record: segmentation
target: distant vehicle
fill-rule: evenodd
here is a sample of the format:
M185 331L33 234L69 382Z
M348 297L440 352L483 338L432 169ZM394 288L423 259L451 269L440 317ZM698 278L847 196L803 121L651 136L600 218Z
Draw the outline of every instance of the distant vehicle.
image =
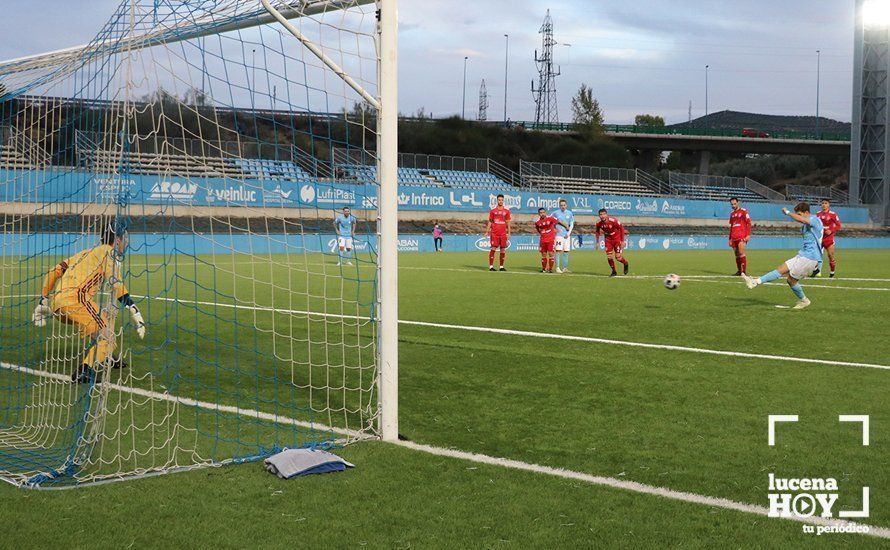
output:
M743 128L741 135L742 137L757 138L768 138L771 136L767 133L756 129L750 128Z

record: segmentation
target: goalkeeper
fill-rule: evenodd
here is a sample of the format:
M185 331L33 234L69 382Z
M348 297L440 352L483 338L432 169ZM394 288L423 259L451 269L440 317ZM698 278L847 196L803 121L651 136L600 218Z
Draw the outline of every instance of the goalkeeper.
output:
M109 333L101 334L108 325L107 311L101 311L95 299L95 295L106 280L111 284L116 298L130 313L139 338L144 338L146 329L143 317L121 280L118 260L126 249L129 239L126 230L117 230L109 224L102 237L102 243L93 248L82 251L61 262L46 275L40 299L32 317L34 324L39 327L45 326L47 318L54 317L63 323L76 326L84 338L89 338L92 342L83 359L82 364L72 375L72 381L78 383L88 383L94 380L95 376L113 350L113 336ZM111 368L125 368L126 364L118 357L111 357Z

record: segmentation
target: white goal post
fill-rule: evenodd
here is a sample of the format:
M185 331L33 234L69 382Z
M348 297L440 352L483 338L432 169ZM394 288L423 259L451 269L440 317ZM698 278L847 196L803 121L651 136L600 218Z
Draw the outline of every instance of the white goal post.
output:
M370 439L398 441L398 0L121 0L116 12L89 44L0 62L0 412L0 480L26 487L68 487L262 458L281 448L326 447ZM350 234L341 240L341 216Z

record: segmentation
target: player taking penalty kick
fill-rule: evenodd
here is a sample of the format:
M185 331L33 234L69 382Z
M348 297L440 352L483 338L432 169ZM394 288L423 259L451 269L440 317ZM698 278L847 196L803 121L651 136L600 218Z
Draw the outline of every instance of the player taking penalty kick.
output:
M804 291L799 282L806 277L814 275L821 267L822 261L821 245L823 237L823 225L818 216L810 214L810 205L806 202L801 202L794 208L794 212L790 212L786 208L782 209L783 213L802 225L803 244L797 255L774 270L758 278L752 278L746 275L742 275L748 288L752 289L760 285L785 277L789 287L799 300L793 309L802 309L810 306L810 301L805 295Z
M629 271L629 262L622 256L622 251L625 246L628 233L618 219L608 216L607 209L599 209L599 221L596 225L595 231L597 244L599 243L601 234L603 235L606 254L611 271L610 277L615 277L617 274L615 267L616 260L623 264L624 268L622 272L626 275Z
M747 211L740 207L738 198L734 197L730 199L732 210L729 221L730 225L729 246L734 250L737 268L735 276L739 276L747 272L746 246L750 239L751 231L751 220Z
M557 236L555 228L559 226L567 230L568 226L564 222L559 220L553 215L548 216L545 208L540 208L538 212L540 218L535 222L535 226L540 236L539 251L540 249L542 267L541 272L553 273L554 261L554 247Z
M509 245L509 242L512 231L512 219L510 210L504 207L504 195L500 193L497 197L497 206L490 210L486 233L490 236L489 271L495 271L495 266L494 262L496 251L500 251L499 261L499 271L506 271L505 264L506 251Z
M91 383L113 351L114 342L113 335L107 330L109 323L107 311L100 309L95 297L105 281L110 284L119 303L129 311L139 337L144 338L146 330L143 316L133 301L120 276L120 260L128 244L128 235L125 230L116 231L109 225L104 234L100 245L80 252L60 263L46 275L40 299L31 319L37 327L45 326L48 318L52 317L65 324L76 326L83 337L92 341L82 361L82 365L72 374L72 382ZM112 356L110 367L123 369L127 365L119 358Z
M834 278L836 269L835 244L835 236L842 227L839 217L835 212L831 211L831 205L828 199L821 200L821 210L817 215L822 222L824 227L824 236L821 244L828 256L830 268L830 278ZM819 276L822 276L820 271Z

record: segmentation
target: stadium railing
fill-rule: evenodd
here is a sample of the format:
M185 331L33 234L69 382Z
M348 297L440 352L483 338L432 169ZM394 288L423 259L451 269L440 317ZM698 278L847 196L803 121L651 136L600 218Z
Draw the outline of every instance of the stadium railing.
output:
M748 178L694 174L687 174L675 172L669 172L669 184L681 194L687 197L714 200L727 200L734 196L746 201L785 200L783 195L776 193L779 197L774 199L758 192L752 184L765 188L766 187Z
M590 193L651 196L664 192L665 186L660 185L657 191L639 179L639 171L634 169L593 167L588 166L530 162L520 161L520 173L526 186L544 191L564 193Z
M658 126L628 125L603 125L603 130L608 133L697 136L710 137L733 137L751 139L770 139L816 141L850 141L850 134L846 132L817 132L813 130L781 131L768 131L768 137L748 137L743 135L743 128L662 127ZM575 123L539 123L524 121L512 122L512 125L535 131L564 132L571 132L577 129Z
M801 200L805 200L809 202L818 202L825 198L829 198L835 204L853 205L858 204L848 193L842 190L834 189L828 186L817 186L795 185L789 184L786 188L786 194L789 199Z

